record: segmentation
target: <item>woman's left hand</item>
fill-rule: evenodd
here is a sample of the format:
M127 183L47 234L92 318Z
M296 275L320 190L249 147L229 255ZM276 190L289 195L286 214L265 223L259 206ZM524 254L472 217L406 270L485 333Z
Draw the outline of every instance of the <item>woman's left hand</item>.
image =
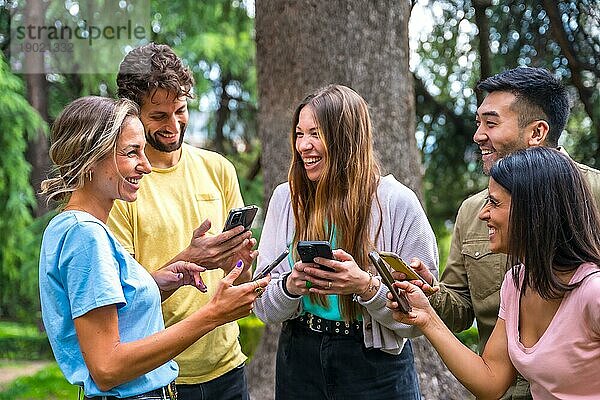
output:
M177 261L151 273L158 286L161 291L172 291L177 289L182 286L187 285L193 286L202 292L207 292L207 288L200 276L200 273L205 271L205 268L193 263L186 261Z
M351 255L340 249L336 249L333 253L336 260L331 260L318 257L314 259L314 267L305 267L303 272L307 275L313 286L310 290L311 293L326 295L331 294L345 295L348 294L360 294L365 292L371 282L371 276L359 267ZM319 268L318 264L331 268L334 272L327 271Z

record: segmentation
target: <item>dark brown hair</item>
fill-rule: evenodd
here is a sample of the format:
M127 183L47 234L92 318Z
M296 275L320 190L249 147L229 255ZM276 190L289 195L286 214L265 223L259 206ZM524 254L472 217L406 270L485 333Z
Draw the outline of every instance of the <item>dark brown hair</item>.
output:
M565 155L554 149L546 147L532 147L511 153L497 162L490 171L490 177L511 194L511 204L509 222L509 243L508 247L509 259L512 264L525 264L524 279L521 289L523 293L530 287L545 299L561 298L566 292L578 287L580 282L565 285L556 274L574 271L583 263L592 262L600 266L600 219L595 202L587 183L581 174L578 167ZM513 278L518 287L520 265L513 269Z
M144 97L156 89L160 88L177 94L177 98L187 97L192 98L192 89L195 81L189 69L183 65L181 60L169 46L150 43L130 51L121 63L117 77L118 96L132 100L141 106Z

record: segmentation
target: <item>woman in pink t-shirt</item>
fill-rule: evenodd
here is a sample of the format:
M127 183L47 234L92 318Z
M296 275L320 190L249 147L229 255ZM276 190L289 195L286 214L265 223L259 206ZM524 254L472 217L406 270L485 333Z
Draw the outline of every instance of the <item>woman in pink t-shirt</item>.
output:
M413 309L408 315L395 310L394 318L401 322L419 326L455 376L478 398L500 398L514 380L517 371L529 381L533 399L600 399L600 380L596 378L600 365L600 262L600 218L589 189L574 163L559 151L545 147L533 147L517 151L503 158L491 168L488 201L478 216L488 224L490 248L493 252L506 253L513 268L507 272L501 291L501 307L495 328L481 356L476 355L458 341L432 309L422 291L408 281L395 284L406 292ZM397 304L389 302L393 309Z

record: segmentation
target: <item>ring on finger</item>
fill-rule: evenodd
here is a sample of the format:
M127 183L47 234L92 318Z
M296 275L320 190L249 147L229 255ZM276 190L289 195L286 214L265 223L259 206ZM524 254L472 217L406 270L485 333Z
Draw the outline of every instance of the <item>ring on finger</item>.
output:
M331 289L332 287L332 281L328 281L327 288L327 289Z
M311 282L307 280L305 283L305 287L309 289L312 287L312 283Z
M257 293L257 297L261 297L265 290L263 287L259 286L254 289L255 293Z

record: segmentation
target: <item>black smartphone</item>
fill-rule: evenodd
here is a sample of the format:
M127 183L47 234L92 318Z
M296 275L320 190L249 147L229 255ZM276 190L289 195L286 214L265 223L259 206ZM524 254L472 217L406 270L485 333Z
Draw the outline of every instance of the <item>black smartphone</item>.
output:
M262 278L266 276L280 263L287 257L289 253L289 249L285 249L275 260L264 269L258 275L252 279L254 281Z
M228 230L232 229L240 225L244 226L245 230L249 230L256 215L258 211L258 207L255 205L250 205L245 207L231 209L230 211L223 230L224 232Z
M388 288L390 292L391 292L401 311L408 314L412 309L404 292L400 292L393 286L394 280L391 274L386 265L379 255L377 251L371 251L368 255L372 264L373 264L381 277L383 282Z
M297 245L297 250L301 260L305 263L313 263L315 257L319 257L333 260L334 258L330 243L326 241L299 241ZM321 268L326 271L335 272L333 269L319 264L316 264Z

